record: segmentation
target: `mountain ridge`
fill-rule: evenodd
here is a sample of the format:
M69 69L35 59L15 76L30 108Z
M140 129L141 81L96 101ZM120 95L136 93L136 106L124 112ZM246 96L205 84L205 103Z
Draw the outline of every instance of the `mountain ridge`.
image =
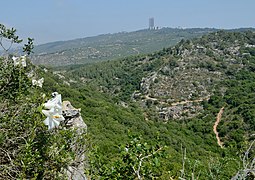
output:
M174 45L182 39L188 39L201 36L210 32L217 31L213 28L192 28L188 29L168 28L161 28L163 29L151 30L145 29L132 32L122 32L111 34L106 34L90 37L82 38L66 41L60 41L36 46L34 50L35 53L31 60L36 64L42 64L50 66L62 66L76 64L81 64L90 63L115 59L126 57L132 55L149 53L163 49L168 47Z

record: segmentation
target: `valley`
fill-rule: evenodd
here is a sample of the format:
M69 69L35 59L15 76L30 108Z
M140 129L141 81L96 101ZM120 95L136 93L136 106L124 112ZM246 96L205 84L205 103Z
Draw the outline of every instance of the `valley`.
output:
M22 177L31 178L35 176L49 178L62 177L64 168L70 165L70 160L75 159L73 145L70 140L78 138L80 144L86 145L86 175L95 179L100 178L131 177L131 179L143 176L147 178L157 177L161 179L190 179L197 173L201 179L229 179L242 171L240 157L249 149L249 161L253 162L254 152L253 143L255 130L255 90L255 35L254 30L234 30L228 31L220 30L181 40L170 46L147 53L136 47L132 47L135 54L111 59L86 63L75 58L64 61L56 59L55 67L47 66L60 54L55 52L54 47L62 49L65 53L65 43L55 43L51 48L52 52L44 54L47 62L41 61L39 67L27 60L26 67L16 66L8 59L0 58L1 62L0 77L4 78L0 83L0 90L4 93L0 98L0 119L0 138L1 148L5 150L0 152L3 171L0 177ZM78 136L62 125L49 132L43 123L44 115L42 114L43 104L51 96L52 92L58 92L65 102L69 101L80 113L82 118L86 124L87 134ZM36 79L43 78L42 88L34 86L30 81L28 74L33 74ZM253 174L247 174L251 179ZM51 53L55 55L49 58Z

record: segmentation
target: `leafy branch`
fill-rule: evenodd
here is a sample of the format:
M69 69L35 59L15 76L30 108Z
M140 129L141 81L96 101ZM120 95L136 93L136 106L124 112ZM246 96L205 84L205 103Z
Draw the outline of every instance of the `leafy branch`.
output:
M12 47L13 43L17 43L18 44L22 42L23 40L18 38L20 37L16 35L16 29L12 28L9 29L7 28L2 24L0 24L0 45L3 49L3 50L7 52L11 47ZM7 47L6 48L3 44L3 40L5 39L10 41L10 45Z
M8 52L14 43L19 44L24 41L21 39L20 39L18 35L16 35L17 30L14 28L8 28L2 24L0 24L0 45L5 52ZM33 52L32 49L34 48L33 41L35 39L31 38L28 38L28 40L27 44L24 44L23 51L25 53L28 55L29 55ZM9 41L9 45L6 47L4 44L4 40L5 40Z

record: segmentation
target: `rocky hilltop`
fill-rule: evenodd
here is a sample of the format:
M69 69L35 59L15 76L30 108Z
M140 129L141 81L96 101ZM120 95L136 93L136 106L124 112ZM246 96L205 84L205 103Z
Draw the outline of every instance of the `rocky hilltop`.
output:
M224 32L217 32L217 33L206 36L198 40L189 41L189 40L180 42L177 46L165 50L164 54L161 58L162 63L159 68L149 73L149 75L142 78L139 89L133 95L134 99L148 105L154 104L162 119L166 120L171 119L188 118L192 117L202 110L201 102L209 100L211 95L218 89L223 95L225 91L225 86L217 86L223 80L231 77L231 73L240 71L245 65L242 60L247 54L241 51L247 47L253 47L253 44L247 44L241 35L238 40L238 34L232 33L222 39Z

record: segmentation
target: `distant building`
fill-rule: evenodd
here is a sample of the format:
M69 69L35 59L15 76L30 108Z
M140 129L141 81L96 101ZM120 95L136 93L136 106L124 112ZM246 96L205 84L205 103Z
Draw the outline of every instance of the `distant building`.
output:
M154 24L154 18L152 17L153 18L149 18L149 28L150 30L155 29Z

